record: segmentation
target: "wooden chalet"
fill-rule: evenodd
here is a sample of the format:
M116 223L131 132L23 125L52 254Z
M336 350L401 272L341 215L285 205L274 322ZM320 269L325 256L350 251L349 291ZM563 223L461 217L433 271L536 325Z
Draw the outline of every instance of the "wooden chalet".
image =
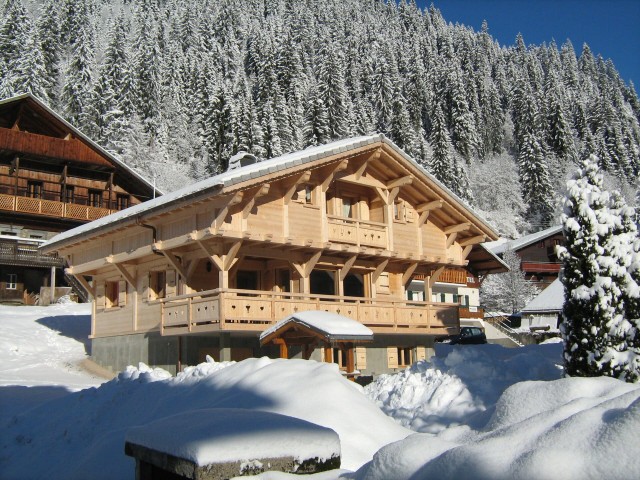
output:
M97 145L34 96L28 93L0 101L0 301L22 300L24 290L38 293L40 286L49 284L55 275L55 269L62 266L60 259L47 255L38 255L37 250L26 246L30 240L45 240L58 233L151 199L154 195L154 187L116 158ZM56 283L60 284L64 281L61 275ZM35 254L25 256L31 249Z
M489 245L489 249L496 255L502 257L507 250L511 250L517 254L521 260L521 268L527 279L532 281L542 291L557 279L562 265L556 254L556 246L563 245L565 241L561 225L550 227L544 230L527 235L520 238L497 244Z
M201 361L207 353L220 361L266 355L278 356L278 347L259 346L258 334L294 312L320 309L356 320L374 331L375 340L357 353L356 367L365 374L381 373L423 357L436 336L455 332L459 329L459 303L431 301L432 291L439 278L452 270L474 270L468 259L483 241L497 239L496 231L382 134L339 141L238 168L53 237L43 248L64 257L69 265L67 272L83 283L93 296L92 354L100 364L117 369L139 360L170 369ZM406 287L418 274L423 279L424 301L408 300ZM477 257L483 261L483 272L505 268L481 252ZM323 359L332 357L316 348L312 358Z

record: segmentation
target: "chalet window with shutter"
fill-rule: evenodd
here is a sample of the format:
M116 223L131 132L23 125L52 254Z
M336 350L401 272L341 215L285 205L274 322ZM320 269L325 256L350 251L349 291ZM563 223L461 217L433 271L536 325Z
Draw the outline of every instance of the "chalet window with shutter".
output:
M116 198L116 206L117 210L123 210L129 207L130 205L130 199L129 195L118 194Z
M120 282L116 281L110 281L106 282L105 289L105 308L110 308L119 306L120 293L119 286Z
M398 366L403 367L410 366L413 362L413 349L410 347L398 347L397 352Z
M89 190L89 205L93 207L101 208L103 203L102 192L101 190Z
M149 273L149 292L148 299L153 300L165 298L166 294L166 271L153 271Z
M8 280L6 285L6 289L11 290L16 290L17 288L17 274L8 274Z
M42 198L43 196L43 184L42 182L34 181L28 181L27 187L28 191L28 196L32 198Z

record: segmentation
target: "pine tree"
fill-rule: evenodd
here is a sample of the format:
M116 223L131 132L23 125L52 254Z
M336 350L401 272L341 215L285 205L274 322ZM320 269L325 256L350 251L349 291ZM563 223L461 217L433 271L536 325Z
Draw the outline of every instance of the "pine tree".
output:
M553 192L550 180L548 166L544 157L544 151L539 142L533 134L527 134L524 138L518 159L520 180L522 188L522 194L528 206L526 216L535 231L550 226L553 219Z
M75 126L84 132L90 134L94 134L91 105L92 101L92 93L87 86L93 85L93 73L94 63L93 42L89 25L85 25L80 28L72 48L72 58L65 71L65 83L61 95L62 110L66 118Z
M626 254L620 255L621 244L620 217L613 208L609 193L603 190L602 177L598 172L598 159L592 156L582 162L578 173L567 184L568 191L564 206L563 228L566 241L564 247L558 247L558 255L563 263L561 278L565 291L565 300L561 330L564 346L565 371L571 376L595 376L606 375L636 382L640 373L640 351L633 348L638 332L625 317L623 294L620 284L626 274L623 260Z

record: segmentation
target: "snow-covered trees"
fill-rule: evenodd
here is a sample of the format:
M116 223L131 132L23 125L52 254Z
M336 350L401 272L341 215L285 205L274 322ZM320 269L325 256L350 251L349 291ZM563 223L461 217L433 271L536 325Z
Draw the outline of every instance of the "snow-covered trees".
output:
M484 307L489 310L511 313L515 313L521 310L539 291L537 287L529 280L527 280L525 274L521 269L521 261L519 256L512 250L506 250L503 255L503 261L511 268L509 272L498 274L488 276L482 284L480 293Z
M192 171L219 171L237 150L248 150L260 159L349 136L383 132L425 167L433 160L443 182L465 199L467 176L473 182L474 167L500 154L510 173L516 166L523 173L513 191L515 201L522 191L529 208L523 222L504 226L507 232L537 229L548 218L559 187L553 180L582 152L599 154L603 167L630 190L631 180L640 174L640 101L633 86L622 81L612 65L585 48L577 57L571 44L526 45L521 35L512 47L503 48L492 39L486 23L480 32L446 22L435 6L423 12L412 2L393 3L376 0L324 0L259 2L162 0L129 0L111 3L100 0L0 0L0 98L29 89L48 102L67 119L133 166L146 163L133 157L148 145L160 161L178 162ZM550 192L544 180L545 173L552 178Z
M638 338L640 334L640 321L638 317L637 304L640 293L637 282L638 240L632 212L617 193L609 194L603 187L602 175L598 173L598 159L593 156L583 161L577 174L567 185L568 190L564 205L563 224L567 246L558 248L558 255L563 263L562 280L565 291L565 300L561 330L564 342L565 369L568 375L589 376L608 375L632 382L640 380L640 351Z

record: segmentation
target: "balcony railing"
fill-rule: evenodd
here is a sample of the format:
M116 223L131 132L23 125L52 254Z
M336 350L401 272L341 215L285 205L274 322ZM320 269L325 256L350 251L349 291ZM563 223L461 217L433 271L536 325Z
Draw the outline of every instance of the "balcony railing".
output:
M521 264L521 269L526 272L539 272L541 273L546 272L555 273L559 273L561 267L561 263L545 262L537 262L523 261Z
M376 333L414 333L435 335L454 333L459 329L458 305L454 304L421 302L402 300L387 300L357 297L347 297L281 292L226 289L217 289L162 300L161 330L163 335L218 331L249 331L260 332L289 315L299 311L314 310L323 310L352 318L372 329Z
M330 215L328 215L328 240L333 242L346 243L361 246L366 246L383 248L387 248L388 242L388 235L387 226L383 223L360 220Z
M472 306L467 307L461 306L459 309L459 313L460 319L484 319L484 309L477 307L470 307Z
M72 219L91 221L105 216L114 212L114 210L73 203L64 203L60 201L10 195L0 193L0 210L11 211L21 213L26 213Z
M4 264L25 266L60 267L64 266L64 259L54 254L43 254L38 249L38 245L27 243L22 243L19 241L8 241L0 240L0 262Z

